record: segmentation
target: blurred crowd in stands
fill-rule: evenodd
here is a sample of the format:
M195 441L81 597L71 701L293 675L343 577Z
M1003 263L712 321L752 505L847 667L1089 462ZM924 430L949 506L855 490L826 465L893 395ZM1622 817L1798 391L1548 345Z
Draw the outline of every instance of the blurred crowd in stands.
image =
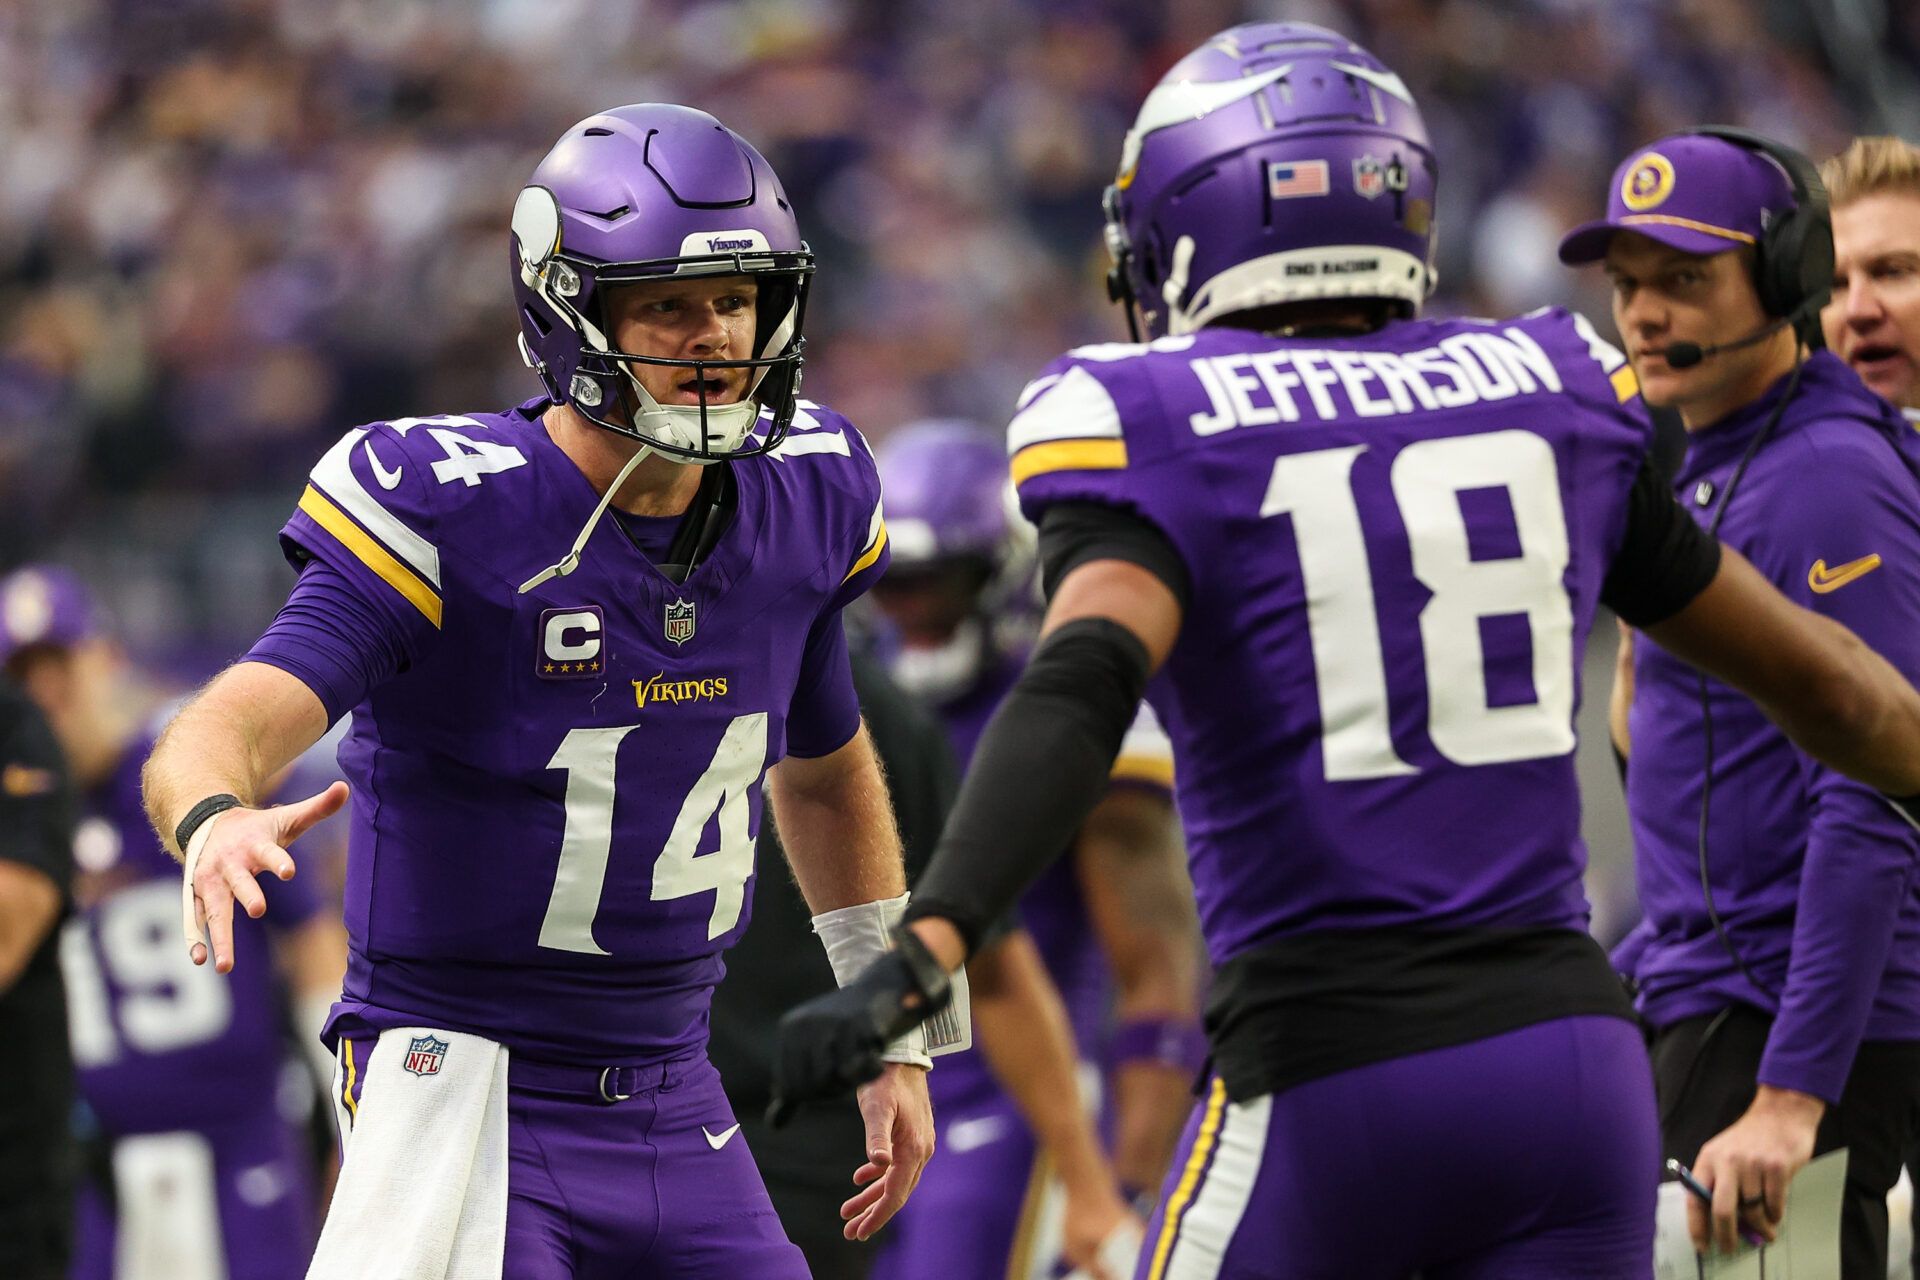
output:
M0 565L57 556L97 582L133 648L193 676L245 646L291 582L271 538L313 460L346 425L386 416L502 407L537 391L513 348L506 222L516 191L554 136L596 107L656 98L710 110L760 144L783 177L819 259L806 392L839 407L874 436L930 413L1002 423L1024 379L1063 347L1124 332L1103 291L1098 203L1136 103L1179 52L1235 20L1281 15L1348 30L1400 70L1423 102L1441 157L1441 309L1491 313L1568 302L1604 314L1605 299L1553 260L1558 231L1600 207L1609 166L1636 141L1707 119L1748 125L1826 156L1860 127L1899 128L1883 108L1920 51L1920 5L1895 5L1873 75L1849 63L1834 24L1844 0L283 0L0 0Z

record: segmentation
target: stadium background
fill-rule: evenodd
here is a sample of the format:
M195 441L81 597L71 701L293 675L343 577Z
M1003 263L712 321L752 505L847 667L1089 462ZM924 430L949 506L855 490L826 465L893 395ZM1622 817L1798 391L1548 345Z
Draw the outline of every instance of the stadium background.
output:
M922 415L967 416L998 428L1027 376L1063 348L1123 333L1102 287L1098 200L1138 100L1178 54L1235 20L1282 16L1347 30L1403 73L1423 104L1441 161L1439 311L1493 315L1564 302L1605 321L1605 293L1554 261L1557 234L1600 207L1610 167L1635 143L1706 120L1744 124L1825 157L1858 130L1920 134L1920 4L1866 0L413 0L0 0L0 570L30 558L68 562L98 587L132 653L176 683L195 682L240 652L270 616L292 580L273 539L311 463L346 425L390 416L497 408L536 391L513 346L505 225L515 192L556 135L594 108L637 100L672 99L710 110L761 146L783 178L821 263L809 328L807 394L841 408L874 439ZM1590 652L1582 739L1601 935L1615 934L1631 906L1625 828L1602 722L1614 641L1604 626Z

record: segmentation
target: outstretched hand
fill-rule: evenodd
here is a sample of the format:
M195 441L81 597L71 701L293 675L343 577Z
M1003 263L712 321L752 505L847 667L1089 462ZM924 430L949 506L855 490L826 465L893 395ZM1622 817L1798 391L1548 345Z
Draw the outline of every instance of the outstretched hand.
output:
M184 850L188 862L183 872L182 926L193 964L205 964L211 954L215 969L224 975L234 968L233 913L236 902L252 919L263 916L267 903L255 877L265 871L284 881L294 876L296 866L286 847L345 805L349 792L345 783L336 781L322 792L298 802L261 809L232 808L208 818L193 840L196 850Z
M921 941L910 931L901 931L895 947L875 960L846 986L804 1002L781 1018L774 1054L773 1098L767 1114L770 1126L780 1127L806 1102L836 1096L881 1075L884 1048L941 1010L952 997L949 976Z

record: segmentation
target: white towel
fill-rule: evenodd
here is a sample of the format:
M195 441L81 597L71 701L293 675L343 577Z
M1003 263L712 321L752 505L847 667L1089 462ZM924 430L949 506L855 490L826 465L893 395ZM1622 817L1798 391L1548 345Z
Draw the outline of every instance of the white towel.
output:
M227 1270L217 1196L215 1159L209 1141L199 1132L175 1132L124 1137L114 1145L113 1168L118 1200L114 1273L118 1280L225 1280Z
M413 1026L383 1031L371 1056L339 1179L307 1280L501 1280L504 1259L508 1164L507 1120L508 1054L504 1047L476 1035Z

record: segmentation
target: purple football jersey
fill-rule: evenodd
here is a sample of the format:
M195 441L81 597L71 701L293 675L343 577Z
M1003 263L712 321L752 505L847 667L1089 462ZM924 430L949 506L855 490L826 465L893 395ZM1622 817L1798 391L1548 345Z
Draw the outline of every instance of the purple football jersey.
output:
M850 699L822 710L823 654L845 665L837 611L886 565L877 476L866 443L845 419L805 402L789 438L769 454L732 464L739 500L728 531L682 585L658 571L611 516L597 524L574 572L519 589L564 553L600 497L547 433L537 400L509 412L397 420L351 431L319 464L282 536L294 558L319 557L411 623L407 664L358 705L338 758L355 794L345 901L352 959L331 1029L427 1024L474 1032L535 1058L606 1064L658 1061L704 1045L709 994L723 972L720 955L746 925L765 770L789 752L818 756L844 744L858 724Z
M1605 573L1624 535L1629 492L1651 438L1622 357L1577 316L1546 310L1509 321L1408 321L1356 338L1283 339L1225 327L1151 343L1086 347L1056 361L1026 391L1008 433L1015 480L1030 519L1057 502L1090 501L1134 511L1162 530L1185 562L1193 588L1180 639L1148 694L1175 746L1176 788L1203 926L1215 965L1258 944L1313 930L1383 927L1584 926L1583 861L1573 759L1581 654Z
M238 912L234 924L235 970L227 976L191 963L180 940L180 867L160 845L141 807L140 773L153 739L135 741L107 781L86 794L75 840L79 912L65 927L60 946L80 1092L108 1132L118 1135L208 1128L258 1104L269 1112L288 1055L284 1004L268 944L270 931L300 925L319 910L311 876L259 879L269 912L258 922Z

